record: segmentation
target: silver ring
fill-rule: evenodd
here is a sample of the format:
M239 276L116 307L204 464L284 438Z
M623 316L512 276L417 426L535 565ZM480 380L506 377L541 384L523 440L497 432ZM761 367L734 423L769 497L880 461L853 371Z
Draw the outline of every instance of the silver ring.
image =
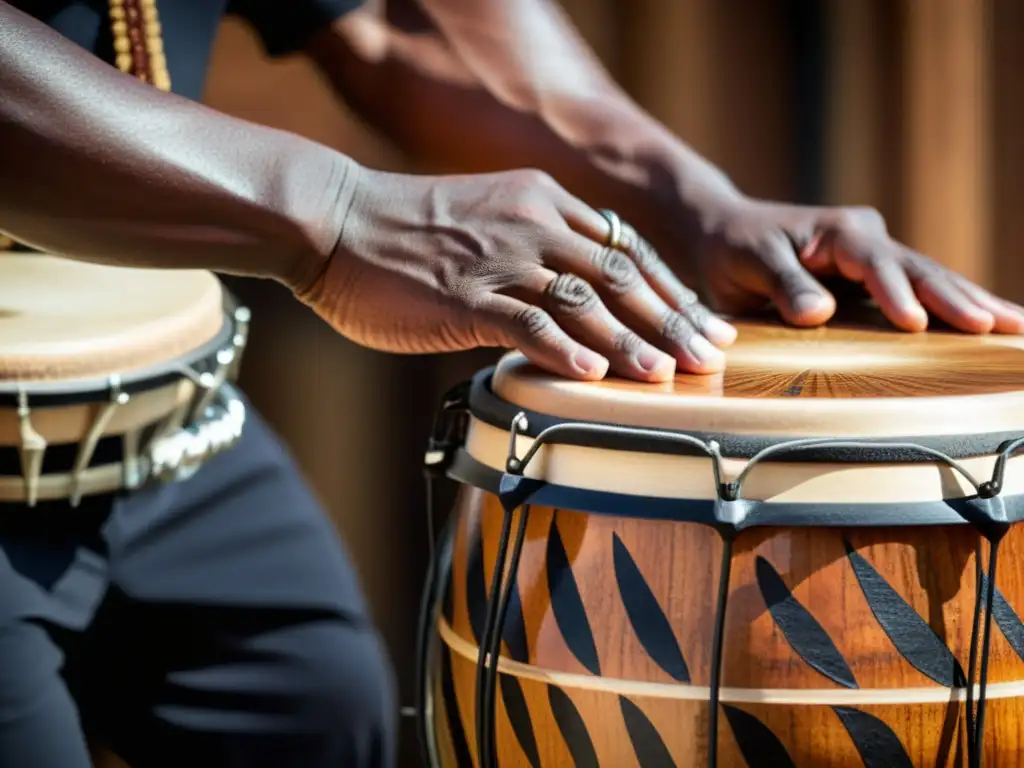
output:
M622 225L620 217L615 212L608 209L602 209L598 211L603 218L608 222L610 229L606 245L610 248L618 250L621 246Z

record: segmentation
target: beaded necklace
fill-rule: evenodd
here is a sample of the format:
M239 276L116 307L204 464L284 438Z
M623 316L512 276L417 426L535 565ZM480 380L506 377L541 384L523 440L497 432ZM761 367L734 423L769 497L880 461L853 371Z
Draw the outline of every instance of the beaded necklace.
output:
M162 32L155 0L109 0L109 13L115 56L115 63L118 69L154 86L163 91L170 91L171 83L163 46Z
M162 32L155 0L109 0L109 12L116 67L121 71L166 92L171 90L171 81L164 52ZM16 244L13 239L0 233L0 251L11 250Z

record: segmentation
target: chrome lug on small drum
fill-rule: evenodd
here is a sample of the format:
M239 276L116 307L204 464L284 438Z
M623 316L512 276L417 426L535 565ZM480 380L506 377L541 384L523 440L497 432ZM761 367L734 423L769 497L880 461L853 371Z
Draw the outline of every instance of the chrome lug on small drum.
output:
M216 352L214 371L201 373L191 368L181 370L195 385L196 393L188 404L170 416L162 429L142 451L148 460L149 472L137 476L137 482L145 482L147 478L165 482L181 481L193 476L199 467L214 456L234 446L241 437L244 428L246 409L240 394L230 383L237 378L242 354L247 343L251 311L245 307L235 307L231 313L235 325L230 345Z
M176 481L188 478L207 460L235 445L242 435L246 414L245 406L237 390L232 386L225 383L215 390L214 402L209 405L200 419L170 435L155 440L148 450L150 465L150 477L163 481Z
M20 433L19 454L27 506L35 507L38 497L39 483L42 471L43 461L47 447L47 440L33 428L31 421L31 412L27 392L22 387L18 394L18 413Z
M234 359L228 375L229 380L236 381L239 374L243 352L247 344L252 312L246 307L236 307L233 312L233 316L235 324L235 333L232 340L234 351Z
M80 443L71 475L70 485L69 502L72 507L76 507L80 505L82 494L82 482L83 472L87 469L99 442L107 426L114 415L118 406L126 405L130 399L128 393L122 391L120 375L112 375L109 380L110 386L110 398L108 403L97 408L90 428L84 440Z
M217 393L228 379L229 374L232 369L236 354L232 347L218 351L216 358L217 367L213 373L204 373L198 378L199 393L186 419L190 423L202 418Z

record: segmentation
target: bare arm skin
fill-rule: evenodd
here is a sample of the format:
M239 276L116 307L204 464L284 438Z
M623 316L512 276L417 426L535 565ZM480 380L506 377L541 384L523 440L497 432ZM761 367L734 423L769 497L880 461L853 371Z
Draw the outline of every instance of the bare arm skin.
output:
M388 0L388 18L377 2L344 17L312 41L308 51L346 100L372 125L393 139L408 153L456 172L481 172L531 167L544 169L570 191L593 204L615 209L649 238L683 247L691 241L700 198L741 196L724 175L642 110L604 70L555 3L546 0ZM683 278L692 277L692 270L683 270Z
M747 198L724 175L645 113L609 78L553 0L390 0L387 20L375 5L344 18L313 40L308 50L347 101L406 150L449 167L473 171L532 166L550 173L566 188L592 204L614 208L650 239L674 270L700 289L716 309L732 313L762 308L769 302L793 325L818 325L832 317L837 304L817 278L838 276L863 285L895 327L920 332L929 324L929 313L966 332L1024 333L1024 311L889 237L883 217L871 209L796 206Z
M531 172L435 177L377 173L334 151L292 135L245 123L153 89L117 72L4 2L0 6L0 231L47 251L73 258L130 266L200 268L280 280L342 335L370 348L399 353L445 352L482 346L517 347L540 365L568 377L595 379L610 371L639 380L665 380L679 365L696 373L720 370L725 358L715 345L730 343L736 332L701 306L630 227L622 229L624 251L605 246L609 226L602 216L542 173Z
M237 120L181 98L165 94L115 70L5 2L0 6L0 230L43 250L80 259L117 264L173 268L200 267L230 273L274 278L293 286L309 284L323 268L340 235L346 197L351 197L354 162L330 149L298 137Z

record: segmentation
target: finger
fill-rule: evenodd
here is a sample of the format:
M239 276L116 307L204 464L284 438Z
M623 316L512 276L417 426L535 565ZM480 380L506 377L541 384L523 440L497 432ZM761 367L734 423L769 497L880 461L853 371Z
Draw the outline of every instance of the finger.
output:
M683 315L697 328L701 335L719 347L727 347L736 340L737 330L701 304L695 292L684 285L660 257L652 246L627 222L620 222L619 249L634 263L644 280L666 304ZM575 231L594 242L607 243L609 235L609 223L601 214L590 210L585 211L566 210L566 220Z
M957 276L956 282L961 289L982 309L990 313L994 319L993 331L998 333L1015 334L1024 334L1024 309L996 296L961 276Z
M596 290L614 316L656 347L672 355L684 371L695 373L708 373L721 371L725 363L725 355L707 339L693 318L705 319L712 314L694 301L690 309L692 314L683 314L670 307L645 279L636 264L623 251L600 246L580 235L568 234L544 260L558 271L577 275Z
M551 316L541 308L508 296L492 294L478 316L487 319L489 327L477 333L484 346L500 346L521 351L531 362L557 375L578 380L601 380L610 368L608 360L593 350L578 343L560 328Z
M781 233L765 239L757 248L763 267L764 288L782 316L788 323L798 326L814 326L822 324L831 318L836 309L835 299L810 273L800 262L793 245L786 236Z
M833 255L834 238L828 236L825 231L818 231L799 252L799 262L816 277L830 277L839 274Z
M684 285L646 240L642 238L632 225L624 222L622 226L620 249L632 260L646 280L669 305L688 319L709 340L720 347L730 346L737 338L737 331L733 326L719 318L700 302L696 292Z
M839 273L848 280L862 284L870 296L875 300L884 316L897 327L908 332L924 331L928 325L928 315L904 266L906 260L900 247L888 238L863 238L832 232L824 238Z
M908 250L906 258L906 270L918 297L927 309L956 329L970 333L989 333L995 325L995 317L976 303L955 281L952 273L936 265L923 257Z
M928 325L928 315L920 303L902 264L890 259L877 259L865 266L862 282L870 295L877 303L882 314L899 329L911 332L924 331Z
M675 374L676 362L673 357L659 350L638 335L611 312L591 285L577 275L569 273L560 274L547 270L538 270L513 291L515 297L543 308L570 337L605 357L609 362L611 370L620 376L639 381L666 381Z

